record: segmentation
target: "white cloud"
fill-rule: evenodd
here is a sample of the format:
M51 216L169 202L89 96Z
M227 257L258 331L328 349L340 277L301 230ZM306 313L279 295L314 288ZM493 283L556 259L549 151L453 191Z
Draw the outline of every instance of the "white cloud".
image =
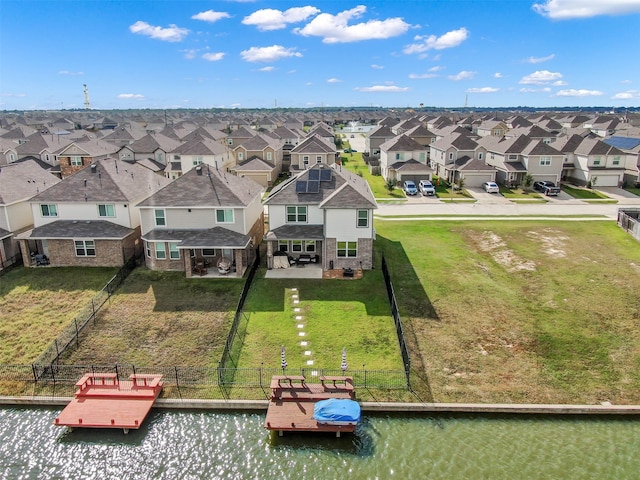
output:
M195 58L198 51L197 49L188 49L186 50L182 50L182 51L184 54L184 58L190 60Z
M137 21L129 27L129 28L132 33L144 35L154 39L171 42L180 42L185 38L189 31L188 29L181 28L172 24L167 28L157 26L153 26L143 21Z
M57 73L61 75L74 76L80 76L84 75L84 72L80 71L76 72L73 72L65 70L61 70Z
M551 54L545 57L530 57L524 60L525 63L536 64L545 62L551 60L555 58L555 54Z
M295 33L305 36L316 36L323 37L323 43L344 43L375 39L384 39L402 35L409 29L410 25L401 18L397 17L383 20L373 20L348 26L349 21L363 15L366 11L366 6L361 5L352 9L341 12L335 15L323 13L317 16L309 23L302 28L293 29Z
M255 25L259 31L268 31L286 28L287 24L301 22L321 11L315 7L309 6L291 8L285 11L273 9L262 9L254 12L242 20L242 23L246 25Z
M275 70L275 67L273 66L266 66L259 69L258 70L258 71L265 72L270 72Z
M445 67L441 66L434 66L430 68L427 70L430 72L437 72L445 69Z
M410 89L407 87L401 87L393 85L376 85L369 87L356 87L355 90L362 92L404 92Z
M337 78L329 78L328 80L327 78L327 83L339 83L343 81Z
M245 61L252 62L271 62L290 57L302 57L301 53L295 51L295 48L288 48L278 45L274 45L267 47L252 47L248 50L241 51L241 56Z
M631 82L631 80L627 79L623 80L621 80L620 83L623 84L630 84Z
M636 90L629 90L628 91L617 93L612 97L610 98L618 100L639 99L640 97L640 91Z
M489 87L481 87L479 88L470 88L465 91L468 93L494 93L499 91L500 89L499 88Z
M226 53L222 52L217 52L215 53L206 53L202 55L202 58L209 61L217 61L222 60Z
M11 98L18 97L16 98L26 97L26 94L22 93L2 93L1 95L0 93L0 97L13 97Z
M379 65L375 64L373 64L372 63L371 68L376 69L384 69L384 66Z
M567 81L559 80L552 83L553 86L564 86L568 85Z
M580 97L599 96L603 95L603 92L597 90L575 89L567 89L565 90L561 90L556 93L556 96L567 97Z
M543 92L547 93L552 91L550 87L546 87L538 89L532 88L524 87L519 90L522 93L538 93Z
M501 72L498 72L494 73L493 77L497 79L502 78L504 77L502 73Z
M439 50L456 47L466 40L470 34L466 28L462 27L462 28L448 32L439 37L432 35L427 37L423 36L415 36L414 40L418 42L406 46L403 51L406 54L421 53L430 50Z
M134 94L129 93L125 94L119 94L117 97L117 98L122 99L143 99L144 97L143 95L139 94Z
M540 71L536 71L529 75L523 77L519 82L521 84L533 84L538 85L547 84L552 82L557 81L563 77L560 73L556 72L552 72L545 70Z
M217 12L212 10L208 10L199 13L192 16L191 19L197 20L201 20L206 22L213 23L219 20L226 18L232 18L229 14L225 12Z
M552 19L563 20L577 18L588 18L601 15L621 15L635 13L640 13L640 0L547 0L543 3L535 4L531 7L536 13Z
M465 80L474 78L476 72L470 71L462 71L455 75L451 75L447 77L449 79L455 81Z
M411 79L425 79L436 78L440 76L436 73L432 73L418 74L413 73L408 76Z

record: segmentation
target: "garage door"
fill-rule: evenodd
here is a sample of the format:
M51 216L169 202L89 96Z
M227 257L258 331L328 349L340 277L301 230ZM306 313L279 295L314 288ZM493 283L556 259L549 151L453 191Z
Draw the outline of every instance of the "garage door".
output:
M493 181L493 175L489 173L485 174L472 174L464 173L464 185L467 187L481 187L483 183L489 181Z
M592 179L596 177L595 186L602 187L614 187L618 186L620 178L618 175L596 175L591 177Z

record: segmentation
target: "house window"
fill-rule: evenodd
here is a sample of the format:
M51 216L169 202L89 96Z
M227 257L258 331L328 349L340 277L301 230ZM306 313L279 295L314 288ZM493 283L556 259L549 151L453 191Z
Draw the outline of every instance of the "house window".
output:
M193 159L193 166L195 166L199 165L203 163L203 157L201 156L194 156Z
M600 165L601 162L601 158L602 157L598 156L594 158L593 165Z
M233 223L234 221L233 209L218 209L220 210L216 210L216 223Z
M396 153L395 155L395 159L398 160L402 160L402 154L400 153Z
M40 207L42 216L45 217L57 217L58 215L57 209L57 205L53 204L41 204Z
M243 161L244 157L244 156L243 152L240 151L237 153L238 161Z
M151 243L147 241L145 241L146 256L150 258L151 258L152 254L151 245Z
M306 241L305 244L305 250L307 253L311 253L315 252L316 248L316 242L314 241Z
M50 155L48 154L46 154L45 157L46 162L49 163L50 161Z
M449 152L449 160L453 160L454 159L454 155L453 152Z
M73 166L81 166L83 165L81 156L71 156L70 159L70 165Z
M479 152L478 154L478 158L479 160L483 160L483 152Z
M287 223L307 223L307 206L287 206Z
M96 256L95 244L93 240L76 240L74 242L75 246L76 256Z
M166 226L165 210L161 209L155 209L154 211L155 221L155 225L158 226Z
M419 160L421 163L425 163L426 161L426 153L424 152L420 152L419 156Z
M518 156L517 154L509 154L508 159L511 160L517 160Z
M308 164L309 160L309 156L303 156L303 162L306 164Z
M174 155L174 160L179 160L181 159L180 155Z
M99 217L115 217L115 208L114 204L99 204L98 207L99 213Z
M269 150L266 154L266 158L269 162L270 161L272 160L272 152L270 151Z
M208 249L204 248L206 249L202 249L202 255L205 256L215 256L215 249Z
M230 145L233 145L233 140L232 138L228 138L227 142L229 146Z
M357 210L357 227L368 227L369 225L369 221L368 210Z
M288 241L284 240L280 240L278 243L278 251L285 252L287 252L289 249L289 245Z
M342 258L353 258L357 257L357 242L353 241L354 242L337 241L337 257Z
M621 157L617 156L613 158L612 165L619 165L620 163L620 158Z
M551 165L551 157L540 157L540 166L547 166Z
M169 245L169 255L170 259L180 259L180 253L178 247L178 243L176 242L170 242Z
M316 163L322 163L322 156L316 156Z
M292 252L302 252L303 250L303 244L302 240L292 240L291 242Z
M158 242L156 243L155 244L155 251L156 259L166 259L166 246L164 242Z

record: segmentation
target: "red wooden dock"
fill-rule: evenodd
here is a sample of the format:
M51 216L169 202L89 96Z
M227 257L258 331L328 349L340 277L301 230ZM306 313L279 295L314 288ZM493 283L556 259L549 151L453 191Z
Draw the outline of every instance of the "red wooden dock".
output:
M277 431L282 436L284 431L327 432L335 432L337 437L343 432L352 433L357 426L351 424L345 425L322 424L313 419L315 402L331 398L348 399L355 400L355 393L352 377L319 377L320 384L307 384L305 376L273 376L271 382L271 396L265 423L265 428Z
M91 373L83 376L76 384L78 388L73 399L58 416L55 420L55 425L72 427L93 428L121 428L127 433L129 429L138 429L147 415L163 388L162 375L149 375L133 374L126 380L120 381L116 373Z

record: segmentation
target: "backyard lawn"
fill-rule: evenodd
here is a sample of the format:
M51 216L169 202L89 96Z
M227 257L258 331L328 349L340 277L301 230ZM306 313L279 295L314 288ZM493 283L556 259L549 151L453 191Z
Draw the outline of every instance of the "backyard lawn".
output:
M221 280L198 278L186 279L183 272L155 272L139 266L129 276L111 300L110 305L99 314L96 325L88 330L77 349L64 357L64 364L97 365L123 363L146 366L217 366L245 279L226 278Z
M342 153L342 162L344 167L353 172L362 176L368 183L376 199L405 199L405 195L401 188L395 188L391 193L385 188L386 183L383 177L379 175L373 175L369 173L369 168L366 164L363 159L362 153L356 152L358 153Z
M405 326L414 345L413 365L424 363L428 386L422 394L424 399L439 402L581 403L592 404L607 401L617 404L640 404L640 334L637 327L640 311L640 245L610 221L529 222L525 221L479 222L416 222L376 221L377 248L384 252L389 263Z
M281 280L256 278L244 308L247 319L245 337L237 364L240 369L261 366L278 369L281 365L281 345L285 345L286 357L289 368L297 369L304 368L339 370L341 365L341 352L343 347L347 349L348 363L351 369L362 369L362 365L371 370L402 370L403 366L393 321L391 317L384 282L380 270L368 271L362 280L309 280L293 279ZM293 295L298 295L299 304L293 304ZM299 332L304 332L304 337L299 336ZM307 346L301 345L302 341L307 342ZM313 365L306 364L312 359ZM301 308L296 313L293 308Z
M0 364L27 364L35 361L38 357L60 333L106 284L118 270L114 268L18 268L0 277L0 344Z

